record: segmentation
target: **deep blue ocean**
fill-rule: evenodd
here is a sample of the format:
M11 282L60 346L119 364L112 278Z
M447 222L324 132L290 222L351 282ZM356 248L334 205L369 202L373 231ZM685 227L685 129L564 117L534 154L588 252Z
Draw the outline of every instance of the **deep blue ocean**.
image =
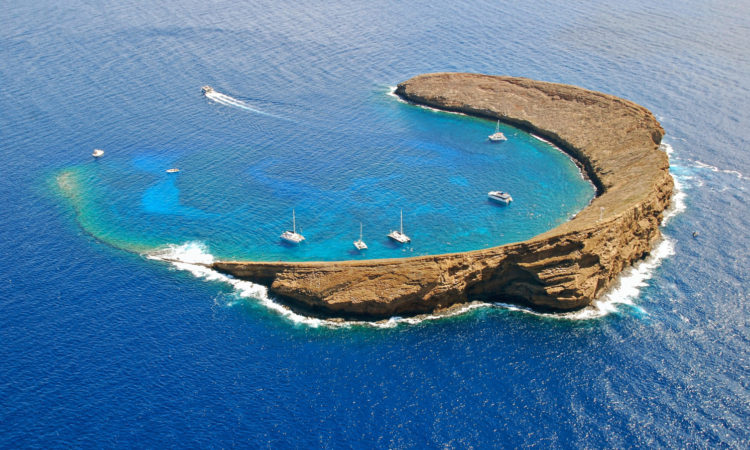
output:
M750 441L749 179L750 175L750 5L734 2L629 2L619 5L596 2L256 2L23 2L10 0L0 16L0 256L0 447L398 447L749 447ZM281 305L263 287L229 278L191 263L223 258L262 260L334 260L412 256L485 248L532 237L565 221L591 201L593 189L566 154L528 134L503 125L508 142L492 144L485 138L496 129L491 121L417 107L391 96L394 85L419 73L458 71L520 76L575 85L624 97L650 108L666 129L664 144L678 188L662 228L665 239L592 307L569 314L541 314L503 302L472 304L451 315L393 319L377 323L337 322L302 316ZM306 241L298 247L281 244L279 234L291 226L292 209ZM384 235L399 226L400 211L412 244L395 247ZM485 200L489 190L508 190L515 202L501 207ZM361 224L368 251L352 251ZM202 96L202 85L211 85L218 94ZM91 158L93 148L105 149L102 159Z

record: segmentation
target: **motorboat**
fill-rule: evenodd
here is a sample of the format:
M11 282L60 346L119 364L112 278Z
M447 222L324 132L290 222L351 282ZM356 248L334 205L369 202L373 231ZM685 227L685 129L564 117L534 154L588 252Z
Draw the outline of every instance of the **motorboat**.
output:
M391 239L397 242L403 244L408 243L412 240L408 236L403 233L403 213L401 209L400 230L392 230L387 236Z
M508 193L501 191L491 191L487 194L489 199L500 203L506 204L506 205L513 201L512 197Z
M498 119L496 126L495 133L492 134L488 137L490 141L495 142L497 142L506 141L507 139L503 133L499 131L500 122Z
M215 92L213 88L207 85L206 85L201 88L202 92L205 95L209 95L207 94L211 93Z
M176 173L180 171L178 168L171 168L166 170L167 173Z
M93 153L92 154L93 157L98 158L104 155L104 151L101 149L94 149Z
M293 209L293 230L291 231L288 230L283 232L280 237L285 241L294 244L298 244L305 240L304 236L296 232L296 222L295 213Z

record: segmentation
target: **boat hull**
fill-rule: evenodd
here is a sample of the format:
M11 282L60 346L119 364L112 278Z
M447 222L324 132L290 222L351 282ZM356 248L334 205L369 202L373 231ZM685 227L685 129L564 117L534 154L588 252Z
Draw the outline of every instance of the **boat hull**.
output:
M298 244L305 240L304 236L300 235L300 234L288 231L285 231L280 237L282 240L288 243L294 244Z
M403 244L408 243L411 241L409 237L397 231L392 231L392 232L388 234L388 237L393 240L399 243Z
M512 201L513 201L512 197L508 194L500 192L496 192L494 191L489 193L488 194L488 199L495 202L507 205Z

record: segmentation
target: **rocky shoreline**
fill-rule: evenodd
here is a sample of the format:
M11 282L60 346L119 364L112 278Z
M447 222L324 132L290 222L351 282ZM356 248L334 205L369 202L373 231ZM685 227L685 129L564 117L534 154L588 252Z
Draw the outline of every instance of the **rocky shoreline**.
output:
M597 189L595 199L571 220L530 240L477 251L397 259L332 262L255 262L217 261L211 265L215 270L268 286L271 293L308 313L337 317L378 319L391 316L426 313L474 300L513 302L551 310L571 310L586 306L606 289L623 269L647 255L660 234L659 225L672 195L673 185L667 156L659 147L664 131L650 111L634 103L617 97L572 86L519 78L460 73L436 73L417 76L398 85L396 94L413 103L502 121L535 134L557 145L578 162Z

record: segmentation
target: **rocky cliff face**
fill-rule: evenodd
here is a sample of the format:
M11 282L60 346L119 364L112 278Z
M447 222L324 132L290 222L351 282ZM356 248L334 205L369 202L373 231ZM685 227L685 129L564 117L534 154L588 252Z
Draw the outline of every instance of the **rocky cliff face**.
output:
M517 78L457 73L437 73L418 76L400 84L395 93L414 103L501 120L551 140L579 161L598 189L598 196L572 220L528 241L471 252L400 259L338 262L245 262L220 261L213 264L214 269L269 286L271 291L291 304L313 312L334 316L375 318L429 312L472 300L493 300L522 303L548 309L569 310L585 306L605 290L624 268L646 255L660 235L658 226L671 198L673 182L668 170L668 157L658 148L664 131L651 113L643 107L616 97L571 86Z

